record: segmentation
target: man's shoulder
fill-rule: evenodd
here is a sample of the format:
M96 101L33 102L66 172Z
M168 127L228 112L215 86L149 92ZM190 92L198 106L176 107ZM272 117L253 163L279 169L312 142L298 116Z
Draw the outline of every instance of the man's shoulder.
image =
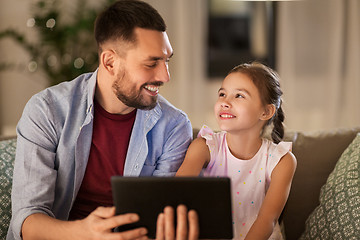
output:
M94 73L85 73L70 81L65 81L56 85L49 87L34 95L34 99L43 100L49 102L55 102L64 101L65 102L72 101L73 98L81 98L86 96L88 92L88 88L89 80Z
M44 94L53 95L59 96L59 97L78 94L83 94L87 92L89 79L92 77L93 73L85 73L81 75L70 81L65 81L57 85L48 88L44 90Z

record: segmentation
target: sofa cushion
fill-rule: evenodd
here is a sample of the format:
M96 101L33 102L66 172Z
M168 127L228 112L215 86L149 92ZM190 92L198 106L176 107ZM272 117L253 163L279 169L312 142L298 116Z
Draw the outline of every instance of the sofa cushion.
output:
M15 157L16 145L16 138L12 139L0 141L0 239L5 239L11 216L11 192L12 182L13 166Z
M319 196L321 187L325 184L328 177L334 168L341 155L353 140L360 128L352 128L350 129L342 129L313 132L299 132L294 135L293 143L293 152L297 159L297 166L288 200L284 210L283 218L285 229L287 239L299 239L305 228L305 221L311 213L319 204Z
M360 235L360 179L360 135L359 133L341 156L334 169L329 176L324 186L322 186L319 199L320 203L310 215L306 222L305 231L300 239L319 239L356 240Z

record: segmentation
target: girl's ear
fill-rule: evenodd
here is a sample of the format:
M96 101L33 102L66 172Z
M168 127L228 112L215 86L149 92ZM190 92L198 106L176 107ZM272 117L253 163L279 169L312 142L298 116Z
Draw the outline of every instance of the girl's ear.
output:
M260 119L263 120L267 121L268 120L272 118L275 113L276 109L275 105L273 104L269 104L265 106L263 114L262 114Z
M102 52L101 55L100 59L101 63L100 63L103 67L105 69L109 72L110 75L114 75L115 74L114 69L115 62L117 57L116 53L112 50L109 49Z

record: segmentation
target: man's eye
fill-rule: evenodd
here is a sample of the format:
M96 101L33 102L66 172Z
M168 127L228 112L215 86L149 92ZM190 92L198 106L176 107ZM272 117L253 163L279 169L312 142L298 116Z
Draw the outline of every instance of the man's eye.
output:
M157 66L157 62L150 64L146 65L148 66L146 67L153 68Z
M218 96L220 97L224 97L226 95L223 93L219 93Z

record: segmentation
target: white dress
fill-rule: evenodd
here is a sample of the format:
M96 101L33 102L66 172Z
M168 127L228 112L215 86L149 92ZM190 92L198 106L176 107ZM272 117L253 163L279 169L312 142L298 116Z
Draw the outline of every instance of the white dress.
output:
M202 172L203 176L226 176L231 178L232 192L232 211L234 228L234 239L244 239L247 233L256 219L260 209L271 180L271 173L281 158L292 149L292 142L282 142L276 144L266 139L262 139L262 144L259 150L252 159L246 160L242 160L235 157L231 154L226 141L226 131L214 133L208 126L203 126L199 133L198 137L202 137L205 139L210 151L210 161L206 169ZM274 229L273 233L269 239L283 239L281 233L279 224L277 224Z

